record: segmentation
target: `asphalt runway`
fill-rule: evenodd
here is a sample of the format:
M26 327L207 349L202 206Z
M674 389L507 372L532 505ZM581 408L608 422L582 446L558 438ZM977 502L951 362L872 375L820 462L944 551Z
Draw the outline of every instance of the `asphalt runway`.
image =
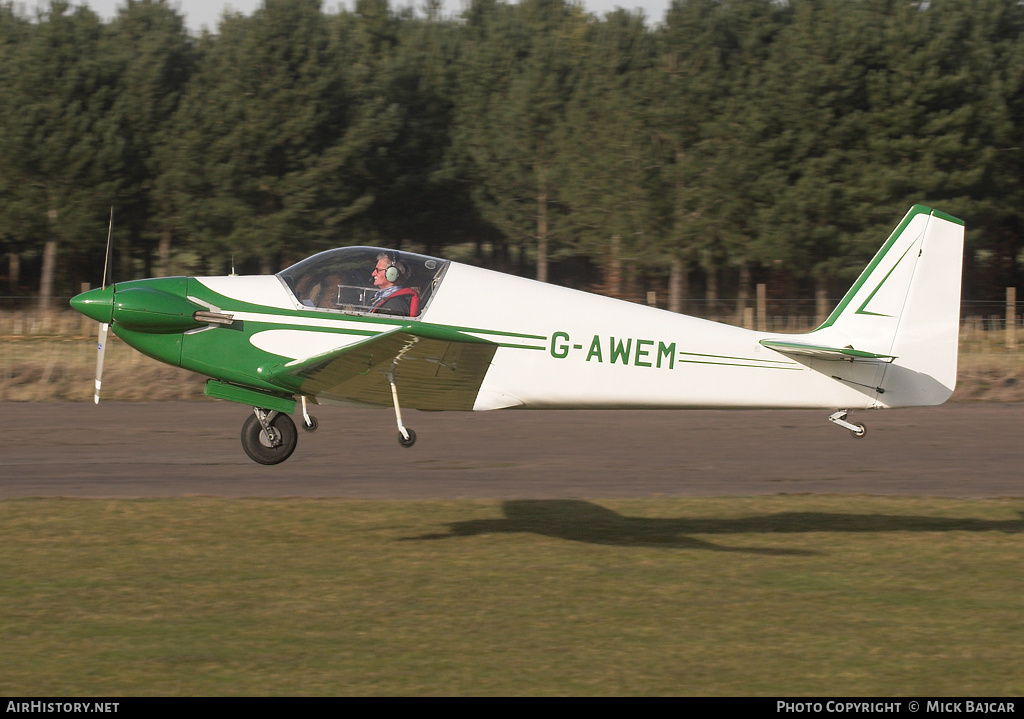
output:
M239 438L247 407L211 399L160 403L46 404L0 404L8 417L5 450L0 461L0 497L340 497L374 499L535 498L612 498L666 496L741 496L775 494L857 494L955 497L1024 497L1024 404L954 404L936 408L851 413L852 420L866 423L868 434L860 440L826 421L826 411L563 412L406 413L406 423L418 432L414 448L400 449L391 411L314 408L320 427L315 433L299 431L299 447L286 463L264 468L244 455Z
M668 496L735 496L792 493L902 495L961 497L1024 497L1024 404L948 404L941 407L850 413L869 427L862 440L827 421L828 411L502 411L486 413L405 413L405 421L418 433L417 445L406 450L398 445L392 411L315 407L321 425L316 433L299 432L298 450L284 464L268 467L255 464L242 453L239 437L246 406L206 399L198 402L106 403L1 403L9 419L0 466L0 497L157 497L205 495L227 497L337 497L387 499L516 498L606 498Z

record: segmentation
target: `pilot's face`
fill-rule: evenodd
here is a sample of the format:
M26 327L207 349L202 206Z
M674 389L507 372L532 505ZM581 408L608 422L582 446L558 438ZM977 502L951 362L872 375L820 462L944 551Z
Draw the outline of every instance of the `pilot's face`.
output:
M380 289L385 289L394 285L386 279L385 273L390 265L386 259L379 259L372 274L374 285Z

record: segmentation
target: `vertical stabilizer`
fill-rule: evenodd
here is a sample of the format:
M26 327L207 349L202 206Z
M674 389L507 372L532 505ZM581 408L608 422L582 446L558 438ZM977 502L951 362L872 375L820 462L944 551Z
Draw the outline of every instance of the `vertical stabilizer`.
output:
M952 393L956 380L964 226L961 220L917 204L913 207L876 255L825 323L810 335L816 340L827 344L895 357L881 368L877 385L883 389L876 397L878 406L892 407L942 404Z

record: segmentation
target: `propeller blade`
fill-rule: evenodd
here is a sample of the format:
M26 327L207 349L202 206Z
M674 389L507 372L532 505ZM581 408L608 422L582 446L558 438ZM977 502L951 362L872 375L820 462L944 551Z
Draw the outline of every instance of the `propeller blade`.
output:
M112 251L112 237L113 215L114 206L111 206L110 213L110 218L108 228L108 233L102 283L100 288L105 290L108 274L108 269L111 261Z
M100 324L99 334L97 346L97 364L94 397L94 404L98 404L100 400L103 367L109 324L104 322ZM111 206L104 266L101 288L105 290L108 274L108 269L111 261L112 249L113 206Z
M100 323L98 346L97 363L95 385L94 403L98 405L100 398L103 367L109 324L105 323Z

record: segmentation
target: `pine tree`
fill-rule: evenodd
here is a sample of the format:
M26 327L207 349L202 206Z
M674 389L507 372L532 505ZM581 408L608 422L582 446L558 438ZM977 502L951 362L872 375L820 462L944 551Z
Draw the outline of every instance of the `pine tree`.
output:
M110 111L118 143L117 165L110 169L116 179L115 219L122 257L121 279L126 278L128 269L125 264L133 255L142 260L142 275L153 275L153 250L159 244L159 274L168 272L169 234L162 206L154 196L155 185L163 171L163 162L174 162L173 158L161 154L160 147L177 130L171 123L182 95L195 70L195 56L193 44L185 29L183 18L164 0L128 0L107 28L104 53L116 64L117 77L116 96Z
M623 257L634 257L634 264L656 268L666 263L658 238L662 232L654 205L656 166L651 110L654 103L652 75L656 62L656 48L653 36L644 25L644 16L619 10L587 26L585 53L580 61L579 78L567 107L562 165L563 193L567 207L567 223L572 227L572 244L565 249L605 264L605 276L620 266ZM623 292L617 282L605 283L605 291L615 296Z
M452 162L459 177L473 188L473 198L482 216L522 249L533 249L537 280L547 281L549 256L554 251L553 240L559 233L559 214L563 211L559 170L567 104L576 78L575 63L582 46L578 39L587 19L580 9L565 5L563 0L526 0L516 7L484 0L475 0L466 14L467 27L453 140Z
M16 186L15 201L26 230L38 232L45 221L45 233L32 237L32 245L41 255L39 302L41 309L50 308L54 292L73 290L72 274L60 270L82 266L81 259L91 256L98 240L102 244L104 221L114 189L110 168L116 166L117 139L109 114L116 95L116 68L102 52L103 27L96 15L84 6L71 11L68 3L58 0L37 15L37 23L14 54L8 85L10 108L18 108L6 115L1 161L10 184Z
M161 192L172 212L181 219L181 228L191 230L190 245L203 257L216 263L211 269L226 269L232 254L240 264L252 260L254 270L270 272L321 245L326 233L337 223L337 215L346 211L332 192L328 148L336 147L345 130L349 109L339 68L340 57L332 52L329 28L318 0L268 0L251 18L225 15L216 37L206 36L199 45L199 66L174 120L181 134L169 141Z

